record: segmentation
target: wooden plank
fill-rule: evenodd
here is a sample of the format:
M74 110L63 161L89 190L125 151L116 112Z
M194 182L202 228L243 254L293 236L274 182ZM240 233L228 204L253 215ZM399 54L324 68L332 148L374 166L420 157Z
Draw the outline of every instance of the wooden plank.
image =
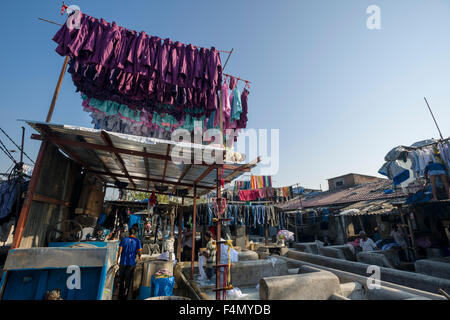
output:
M165 160L163 172L162 179L164 182L165 178L167 169L168 161L169 160ZM167 146L166 156L169 157L170 151L170 145Z
M125 163L120 155L116 152L111 152L117 164L121 169L121 170L126 176L130 182L133 187L136 188L136 185L130 176L127 169L126 168ZM101 132L101 136L106 145L112 148L114 148L114 146L112 141L110 137L106 131L102 130Z
M35 201L51 204L64 206L66 207L70 207L70 202L56 199L56 198L51 197L35 193L33 196L32 200Z

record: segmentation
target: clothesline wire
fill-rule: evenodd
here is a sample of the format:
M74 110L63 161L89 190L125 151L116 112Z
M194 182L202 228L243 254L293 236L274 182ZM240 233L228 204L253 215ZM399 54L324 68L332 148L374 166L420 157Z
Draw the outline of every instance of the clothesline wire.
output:
M252 83L251 81L243 79L239 77L233 76L229 74L223 73L223 75L225 75L227 77L232 77L236 79L238 81L244 81L246 83Z
M45 19L39 17L38 19L42 21L57 25L62 26L64 25L57 22ZM231 54L233 50L229 51L225 50L216 50L219 52L227 53L231 55ZM196 46L193 47L201 49L203 48L204 49L209 49L207 48Z
M22 148L16 144L8 134L1 128L0 129L7 138L19 149L19 151L23 152L24 155L34 164L36 163L26 154L24 150L22 150Z

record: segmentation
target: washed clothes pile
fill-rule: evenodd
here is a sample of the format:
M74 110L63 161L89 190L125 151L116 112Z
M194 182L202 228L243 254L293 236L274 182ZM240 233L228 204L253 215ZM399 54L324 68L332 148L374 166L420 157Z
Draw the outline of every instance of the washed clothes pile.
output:
M450 164L450 142L448 139L443 141L431 140L422 141L414 144L409 147L404 146L400 146L393 149L386 155L385 160L386 162L378 172L386 176L394 182L394 185L399 185L408 181L413 181L416 179L424 176L426 168L430 162L442 164L445 168L448 175Z
M105 126L110 119L115 130L127 130L133 132L133 129L118 129L117 121L122 126L134 124L133 120L143 125L150 123L155 124L155 113L163 118L168 114L178 122L185 124L187 115L213 123L218 114L219 107L230 108L228 127L242 128L246 126L248 89L241 94L235 85L235 79L231 77L229 88L232 94L228 95L228 85L222 82L222 67L219 53L214 47L210 49L200 48L149 35L144 32L137 32L118 26L115 22L111 23L80 13L79 18L79 28L69 28L65 23L52 39L58 44L56 51L61 55L70 57L69 70L77 90L81 92L89 99L96 99L104 104L110 105L114 102L120 106L111 114L89 101L83 105L90 112L95 114L93 121L97 127ZM140 134L148 135L145 131ZM104 113L104 117L99 116Z

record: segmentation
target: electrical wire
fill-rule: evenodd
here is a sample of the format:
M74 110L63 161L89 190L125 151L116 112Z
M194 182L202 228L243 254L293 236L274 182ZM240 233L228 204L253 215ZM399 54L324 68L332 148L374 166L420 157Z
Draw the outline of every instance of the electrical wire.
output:
M16 164L17 163L13 156L11 154L8 150L7 148L1 140L0 138L0 150L1 150L6 154L8 158Z
M34 164L36 163L26 154L24 150L15 143L4 130L0 127L0 131L2 131L5 135L19 150L19 151L23 152L24 155Z

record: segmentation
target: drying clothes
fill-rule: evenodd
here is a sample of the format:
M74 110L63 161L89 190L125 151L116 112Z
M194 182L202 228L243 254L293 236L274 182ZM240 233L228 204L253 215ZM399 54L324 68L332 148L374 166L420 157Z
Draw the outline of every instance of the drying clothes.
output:
M210 50L203 48L199 49L166 39L162 42L159 37L151 37L143 32L138 33L107 22L103 19L99 20L82 13L80 29L69 29L65 23L52 39L58 44L56 50L59 54L71 57L69 72L78 90L100 100L110 100L133 107L142 108L154 106L156 102L191 107L195 105L200 106L208 117L218 107L217 100L217 94L222 84L222 67L219 53L213 46Z
M257 200L259 196L259 191L257 190L240 190L239 192L239 196L241 201L250 201Z
M242 110L241 96L238 88L236 87L233 92L232 100L231 104L230 119L231 122L235 122L239 120L241 116ZM236 127L236 125L233 126Z
M11 180L9 181L4 181L0 183L0 219L7 218L11 213L11 211L17 199L19 191L19 186L16 180Z
M236 122L236 127L239 128L246 128L248 119L247 117L248 111L248 99L249 91L245 88L242 93L241 98L242 111L240 115L240 117Z

